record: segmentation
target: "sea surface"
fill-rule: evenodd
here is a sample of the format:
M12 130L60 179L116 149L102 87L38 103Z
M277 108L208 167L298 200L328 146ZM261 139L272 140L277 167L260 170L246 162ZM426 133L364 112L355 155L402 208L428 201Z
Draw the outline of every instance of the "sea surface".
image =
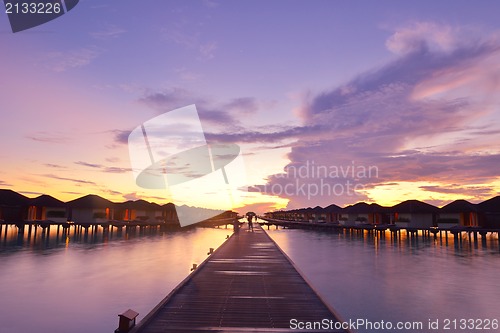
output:
M219 247L233 229L202 228L180 231L109 234L105 235L100 231L86 235L71 232L66 235L56 234L54 228L48 236L38 229L37 233L18 235L16 227L10 226L6 232L4 226L0 235L0 333L46 333L112 333L118 324L118 314L130 308L140 313L139 320L145 315L179 283L189 274L193 263L201 263L207 256L208 249ZM497 236L489 237L486 242L475 243L464 238L461 246L455 246L452 237L447 240L433 239L411 241L406 239L392 240L389 233L384 237L375 237L329 233L306 230L275 230L273 226L268 232L293 261L319 294L345 321L362 319L373 323L422 322L425 329L430 320L439 324L439 330L390 330L394 332L473 332L477 330L444 329L446 319L500 319L500 253ZM373 332L376 330L357 327L359 332ZM496 329L484 332L500 332Z
M395 326L399 323L408 325L421 322L423 329L401 330L393 328L390 332L500 332L500 328L485 329L488 321L500 321L500 252L497 234L487 237L486 241L476 243L464 233L460 244L455 244L452 235L448 238L407 239L404 234L394 241L388 231L384 237L376 237L340 234L307 230L275 230L273 226L268 232L294 262L323 298L346 322L359 320L372 323L372 326L361 325L356 332L390 331L373 329L380 321L389 322ZM429 329L430 321L438 330Z
M232 229L202 228L180 231L128 234L115 232L106 236L99 230L93 235L90 231L88 236L71 232L67 237L56 237L53 228L51 236L41 235L41 228L28 241L27 230L23 237L18 237L17 228L11 225L6 234L4 225L0 240L0 333L112 333L118 326L118 314L130 308L140 313L139 319L143 317L189 274L193 263L199 264L206 258L209 248L216 248L222 244L228 234L232 234Z

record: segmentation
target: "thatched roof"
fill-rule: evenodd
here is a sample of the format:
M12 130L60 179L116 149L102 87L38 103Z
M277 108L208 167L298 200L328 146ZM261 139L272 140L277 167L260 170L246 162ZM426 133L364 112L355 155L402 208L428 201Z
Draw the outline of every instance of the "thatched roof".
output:
M388 208L380 206L380 205L374 203L370 204L363 202L359 202L355 204L348 206L343 209L343 212L347 213L358 214L363 214L380 213L384 212L388 210Z
M313 213L324 213L324 208L320 207L321 206L317 206L315 207L310 211Z
M141 199L134 201L130 200L123 203L116 204L120 207L128 209L147 210L160 210L161 206L155 203L152 203Z
M437 213L439 210L439 208L435 206L416 200L408 200L403 202L402 202L394 206L389 209L393 212L402 213Z
M16 192L9 189L0 189L0 205L3 206L25 206L29 205L29 198Z
M55 198L49 195L42 195L40 196L35 198L29 199L29 201L30 205L34 206L43 207L66 207L66 203Z
M453 213L472 212L477 212L478 209L476 205L465 200L460 199L452 202L444 206L440 209L441 212L446 213Z
M116 205L112 202L108 200L97 195L90 194L73 200L68 202L67 205L73 208L110 208L115 206Z
M333 204L330 205L324 208L327 213L341 213L343 209L340 206Z
M500 212L500 195L480 203L477 206L481 212L488 212L495 213Z
M168 211L175 211L176 209L175 210L175 205L172 203L168 203L163 205L160 207L164 208Z

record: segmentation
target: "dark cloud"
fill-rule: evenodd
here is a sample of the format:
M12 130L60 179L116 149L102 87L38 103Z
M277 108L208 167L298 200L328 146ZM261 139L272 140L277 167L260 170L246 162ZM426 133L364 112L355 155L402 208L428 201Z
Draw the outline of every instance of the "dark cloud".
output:
M98 164L89 163L81 161L76 161L78 162L74 162L75 164L84 166L92 168L97 168L99 169L103 167L102 165Z
M466 192L469 195L478 198L482 198L494 196L496 192L493 187L489 186L482 187L472 186L462 186L458 184L450 184L452 185L438 186L420 186L420 188L426 191L430 192L450 194L456 194L461 195Z
M111 195L122 195L122 193L118 191L107 189L103 190L102 191L104 192Z
M130 168L112 167L105 167L102 169L104 172L111 173L124 173L131 172L131 170Z
M237 126L238 121L228 112L220 110L214 109L207 109L203 106L197 107L199 116L201 121L203 125L211 124L222 125Z
M149 93L139 99L139 102L144 104L155 110L162 112L166 112L169 111L192 104L205 104L205 101L196 97L188 91L184 89L176 87L172 87L174 88L167 89L161 92L155 92Z
M128 144L128 138L131 132L131 130L115 130L113 131L114 137L114 141L119 144Z
M56 164L47 163L44 165L50 168L61 169L66 169L67 167Z
M317 124L317 125L289 127L276 126L275 131L271 132L251 131L236 132L216 133L205 133L207 140L220 142L235 143L273 143L280 142L284 140L291 140L313 138L319 134L323 134L329 132L329 127L322 124Z
M69 139L68 137L51 133L41 132L25 136L28 139L39 142L59 144L66 143L70 140Z
M108 173L124 173L129 172L132 170L129 168L113 167L109 167L99 164L85 162L81 161L76 161L78 162L74 162L75 164L95 169Z
M196 105L202 126L204 130L207 141L212 142L229 142L233 143L242 142L266 142L270 141L274 142L297 135L301 131L305 131L308 129L294 128L278 128L271 131L265 129L254 131L250 131L246 130L241 119L249 114L259 110L259 103L254 97L243 97L235 98L227 102L214 102L181 88L174 87L160 92L151 92L146 94L137 101L160 113L166 112L192 104ZM128 140L131 130L113 130L115 144L128 144ZM226 132L228 128L231 132Z
M0 186L5 186L10 187L13 185L5 181L1 180L0 181Z
M95 182L79 179L62 177L55 175L49 174L45 174L47 175L42 175L45 177L58 180L62 180L71 182L79 184L92 185L96 185L96 183Z
M61 192L63 193L75 195L83 195L83 193L81 192L67 191L63 191L65 192Z
M221 126L235 130L241 130L241 123L240 119L242 115L248 115L249 113L258 111L259 105L256 99L251 97L241 97L233 99L227 102L214 102L208 99L181 88L174 87L163 91L149 93L140 98L139 102L161 113L166 112L189 105L195 104L204 128L209 129L211 125ZM123 138L118 137L118 142L124 142Z

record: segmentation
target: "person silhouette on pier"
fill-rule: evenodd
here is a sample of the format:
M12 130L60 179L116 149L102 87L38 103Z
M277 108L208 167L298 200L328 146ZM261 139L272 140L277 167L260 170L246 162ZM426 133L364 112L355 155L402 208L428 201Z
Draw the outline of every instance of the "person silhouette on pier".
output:
M253 224L252 219L253 221L253 216L251 215L247 215L248 226L248 230L251 230L253 233Z
M233 231L237 236L239 233L240 224L239 221L236 217L233 221L233 229L234 229Z

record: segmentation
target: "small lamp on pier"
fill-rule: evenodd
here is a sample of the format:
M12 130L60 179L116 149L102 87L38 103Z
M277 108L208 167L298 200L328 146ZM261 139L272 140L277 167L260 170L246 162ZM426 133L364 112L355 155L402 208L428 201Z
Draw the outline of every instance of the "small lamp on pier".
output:
M128 309L128 310L118 315L119 317L119 326L115 331L115 333L124 333L128 332L135 326L136 322L136 317L140 314L135 311L130 309Z

